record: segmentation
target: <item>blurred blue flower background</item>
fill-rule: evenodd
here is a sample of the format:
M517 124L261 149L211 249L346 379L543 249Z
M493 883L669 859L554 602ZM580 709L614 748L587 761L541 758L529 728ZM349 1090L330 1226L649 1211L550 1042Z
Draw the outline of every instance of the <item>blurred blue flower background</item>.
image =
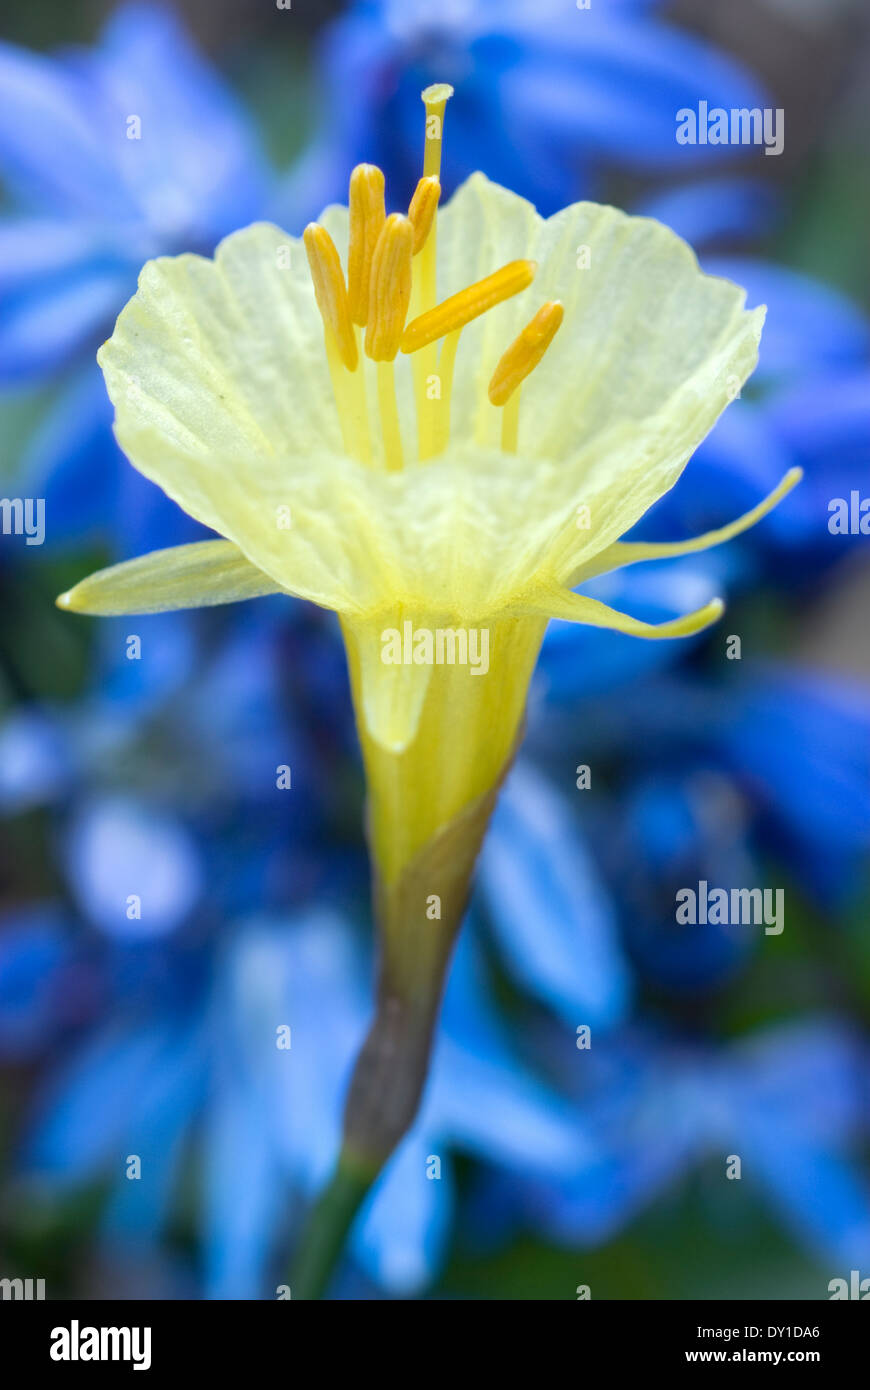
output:
M273 599L223 610L93 623L58 614L52 597L98 564L196 537L200 529L122 459L94 355L150 256L211 250L232 229L268 217L294 233L344 190L353 162L381 163L396 206L410 195L420 167L423 85L452 81L443 176L449 192L476 167L532 199L543 213L588 196L661 218L692 243L705 269L734 279L769 310L759 368L672 490L637 527L638 538L692 536L750 508L795 463L806 479L775 514L723 550L601 578L597 596L646 620L663 621L724 592L730 605L718 627L691 641L653 643L552 622L532 689L526 738L496 811L451 981L421 1114L362 1211L332 1293L335 1298L573 1298L582 1284L597 1298L827 1298L830 1279L870 1274L870 679L868 534L830 531L833 499L870 498L869 115L859 93L870 56L870 24L862 4L764 0L721 6L666 0L368 0L316 7L51 3L9 14L0 53L0 494L45 499L45 544L0 534L0 1275L46 1278L49 1296L274 1299L303 1217L337 1151L342 1093L371 1008L372 946L362 784L341 645L331 614ZM785 150L677 143L676 112L700 104L784 110ZM677 922L675 893L703 882L727 889L763 885L784 890L785 929Z

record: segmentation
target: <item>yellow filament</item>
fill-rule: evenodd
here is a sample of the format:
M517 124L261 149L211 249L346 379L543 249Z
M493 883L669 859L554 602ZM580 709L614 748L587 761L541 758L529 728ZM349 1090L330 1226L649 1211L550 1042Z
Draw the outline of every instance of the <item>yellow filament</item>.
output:
M436 434L435 452L439 453L446 449L449 440L451 412L451 398L456 356L462 329L460 328L449 334L443 342L438 363L441 396L440 400Z
M379 360L377 367L377 387L386 467L388 471L400 471L403 466L403 454L400 427L395 390L394 364L393 360Z
M489 401L496 406L504 406L522 382L540 362L562 322L564 315L563 305L557 301L550 301L544 305L505 351L494 370L488 389Z
M338 252L327 230L316 223L310 223L304 230L303 237L318 308L325 326L333 333L340 359L347 369L353 373L358 364L357 346L350 315L347 292Z
M503 453L516 453L518 444L518 437L521 391L517 387L502 410L502 423L501 446Z
M360 440L356 427L354 402L350 386L357 378L345 370L335 333L329 324L324 324L324 338L327 360L342 437L344 452L350 456L360 456Z
M440 305L420 315L408 325L401 337L401 351L409 354L464 326L491 308L528 287L536 272L536 263L528 260L517 260L509 263L490 275L443 301Z
M391 362L397 354L410 299L412 276L411 264L414 230L408 218L400 214L392 214L386 220L374 251L371 268L368 318L365 337L365 353L377 362Z
M355 446L354 453L363 463L370 464L372 459L368 404L365 375L364 370L349 375L345 374L345 380L348 385L349 408L353 423ZM358 352L361 352L361 330L358 326L355 330Z
M384 175L380 169L370 164L360 164L352 171L349 188L348 294L351 318L358 325L365 326L368 316L370 275L373 254L385 222Z
M419 180L409 207L408 216L414 227L413 255L417 255L424 247L433 224L441 192L440 180L433 176L424 176Z

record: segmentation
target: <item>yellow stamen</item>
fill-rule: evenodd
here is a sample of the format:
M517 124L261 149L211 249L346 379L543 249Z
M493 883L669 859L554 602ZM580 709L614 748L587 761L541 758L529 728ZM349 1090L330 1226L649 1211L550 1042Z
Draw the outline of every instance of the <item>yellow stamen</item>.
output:
M495 406L504 406L522 382L540 362L562 322L565 310L559 301L550 301L544 305L505 351L494 370L488 389L489 400Z
M536 263L528 260L517 260L507 264L492 274L450 297L434 308L420 315L409 324L401 338L402 353L409 354L464 326L491 308L528 287L536 272Z
M407 217L396 213L387 218L375 248L371 268L368 318L365 337L365 353L375 361L393 361L398 350L410 299L412 278L411 268L414 233L413 225Z
M446 448L449 441L450 429L452 386L457 352L462 329L457 329L446 337L442 345L438 362L438 374L440 378L441 398L437 403L439 407L435 445L435 452L441 452Z
M342 438L344 450L349 455L362 458L365 445L359 436L355 420L352 384L358 382L364 387L363 373L350 373L346 370L340 355L336 336L331 326L325 322L324 327L324 337L327 361Z
M370 277L372 257L385 221L384 174L376 165L360 164L352 171L349 188L348 294L351 318L356 325L365 326L368 316Z
M384 448L384 457L387 471L400 471L403 466L403 452L395 389L394 362L381 360L377 366L377 390Z
M507 402L502 411L501 449L505 453L516 453L518 445L519 422L521 391L517 388Z
M318 307L326 328L333 334L341 361L350 372L354 371L358 364L357 346L350 315L347 292L338 252L327 230L316 223L310 223L305 229L303 237Z
M409 207L408 216L414 227L413 255L417 255L425 245L431 229L440 197L441 187L439 180L433 176L424 176L419 180Z

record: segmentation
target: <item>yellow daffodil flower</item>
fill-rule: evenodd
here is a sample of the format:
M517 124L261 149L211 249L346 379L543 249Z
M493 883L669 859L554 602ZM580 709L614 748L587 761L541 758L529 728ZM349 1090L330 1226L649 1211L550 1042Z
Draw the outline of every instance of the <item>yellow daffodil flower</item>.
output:
M653 627L575 591L585 579L645 559L676 556L727 540L760 519L797 481L796 470L746 517L694 541L662 545L620 539L669 488L755 366L764 309L748 312L738 286L702 273L690 248L660 223L583 201L543 220L523 198L475 173L440 210L441 127L449 88L426 91L425 169L408 211L386 214L383 174L360 165L350 182L349 208L333 206L298 239L259 223L226 238L212 260L185 254L147 264L99 359L116 412L116 435L129 460L194 517L224 538L143 556L83 580L58 603L84 614L142 613L288 594L334 610L340 616L367 776L373 858L385 939L379 1033L377 1023L360 1066L367 1070L369 1102L352 1090L346 1133L375 1165L406 1125L409 1101L382 1117L377 1139L368 1113L372 1086L387 1088L398 1046L425 1053L454 932L497 788L514 752L527 690L548 618L560 618L657 639L697 633L720 615L718 599L687 616ZM437 660L421 634L486 635L487 670ZM387 634L413 634L401 657L387 660Z

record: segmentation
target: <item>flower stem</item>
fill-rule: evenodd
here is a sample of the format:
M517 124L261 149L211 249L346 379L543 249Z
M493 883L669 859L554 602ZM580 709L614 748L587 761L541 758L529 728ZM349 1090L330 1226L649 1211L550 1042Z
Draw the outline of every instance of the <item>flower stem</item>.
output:
M289 1284L293 1299L318 1299L324 1297L359 1208L389 1158L414 1121L427 1075L431 1046L450 946L427 980L428 989L410 999L392 984L386 962L382 967L376 1013L354 1068L345 1108L343 1145L333 1177L311 1212Z
M352 1073L344 1113L344 1134L342 1148L333 1177L312 1212L290 1281L292 1298L317 1299L324 1295L363 1199L415 1119L427 1077L431 1050L448 964L465 905L471 867L492 803L488 797L468 850L456 856L461 864L438 876L437 882L454 900L446 921L427 923L427 932L415 931L405 896L419 897L419 891L404 880L391 891L380 891L378 916L382 929L382 949L375 1014ZM460 882L449 883L455 874Z
M290 1280L292 1299L319 1300L328 1290L330 1281L357 1213L377 1174L377 1170L352 1163L343 1153L331 1179L312 1210L298 1250Z

